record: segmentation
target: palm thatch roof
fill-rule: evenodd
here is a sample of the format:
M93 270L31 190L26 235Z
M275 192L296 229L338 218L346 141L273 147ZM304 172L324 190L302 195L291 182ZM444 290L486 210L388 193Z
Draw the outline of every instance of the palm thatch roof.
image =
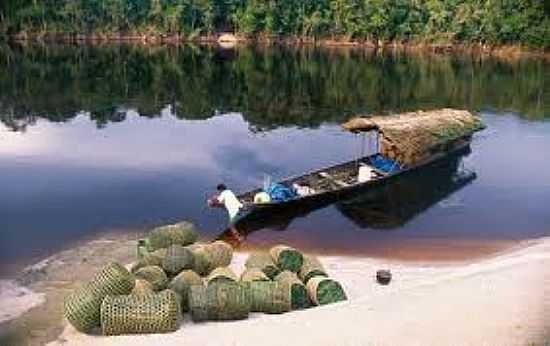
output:
M421 111L385 116L355 117L341 125L345 130L356 132L375 130L379 131L379 147L380 153L405 165L410 165L426 158L435 151L444 150L448 143L471 136L475 132L485 128L480 118L466 110L444 109Z

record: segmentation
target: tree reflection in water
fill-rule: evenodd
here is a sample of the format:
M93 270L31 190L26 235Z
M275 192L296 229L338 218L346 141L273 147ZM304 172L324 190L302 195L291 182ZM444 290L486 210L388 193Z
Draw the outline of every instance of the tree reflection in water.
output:
M181 119L206 119L220 112L240 112L253 130L267 130L283 126L315 127L325 122L340 122L355 113L385 112L450 107L473 110L486 109L517 112L528 119L540 119L550 115L544 85L550 84L550 72L541 61L523 60L509 62L454 56L415 56L400 54L376 54L368 50L307 48L295 49L276 47L243 47L231 50L208 47L144 47L124 45L112 46L34 46L0 45L0 121L14 130L23 130L40 118L60 123L85 113L100 127L125 120L127 111L132 110L145 117L158 117L167 106Z

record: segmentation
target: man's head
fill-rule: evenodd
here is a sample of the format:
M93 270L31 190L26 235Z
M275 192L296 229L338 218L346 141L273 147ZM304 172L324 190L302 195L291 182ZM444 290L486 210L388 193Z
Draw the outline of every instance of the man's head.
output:
M227 189L226 185L222 183L220 184L218 184L216 188L217 190L217 191L221 192Z

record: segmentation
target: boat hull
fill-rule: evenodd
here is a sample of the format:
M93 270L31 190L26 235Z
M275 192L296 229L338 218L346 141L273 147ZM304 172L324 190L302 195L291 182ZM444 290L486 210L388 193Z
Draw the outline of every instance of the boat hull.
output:
M250 205L246 207L241 216L234 224L236 228L239 232L248 233L247 229L254 229L277 226L285 227L291 219L305 215L313 211L335 203L385 186L404 176L436 163L441 160L455 156L461 156L469 153L471 138L465 138L457 142L444 153L439 153L420 163L414 166L380 178L339 188L337 189L297 198L282 202ZM288 182L294 179L287 179L282 182ZM356 163L352 161L341 165Z

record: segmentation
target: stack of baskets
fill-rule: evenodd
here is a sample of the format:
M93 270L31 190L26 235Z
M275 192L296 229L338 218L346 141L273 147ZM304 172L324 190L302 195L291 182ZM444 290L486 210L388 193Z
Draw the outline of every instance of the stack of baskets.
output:
M274 246L268 253L255 253L250 255L245 264L246 270L238 277L229 266L233 255L232 246L222 241L205 244L196 244L197 232L190 222L182 222L177 224L164 226L153 229L148 238L138 241L138 259L129 271L119 264L113 263L108 265L89 282L68 296L65 305L65 314L70 323L80 331L88 333L99 327L104 335L171 332L176 330L183 314L189 312L193 321L218 320L235 320L247 318L250 312L258 312L276 314L307 308L313 305L323 305L347 299L340 283L330 279L319 260L314 257L304 255L296 249L283 245Z

